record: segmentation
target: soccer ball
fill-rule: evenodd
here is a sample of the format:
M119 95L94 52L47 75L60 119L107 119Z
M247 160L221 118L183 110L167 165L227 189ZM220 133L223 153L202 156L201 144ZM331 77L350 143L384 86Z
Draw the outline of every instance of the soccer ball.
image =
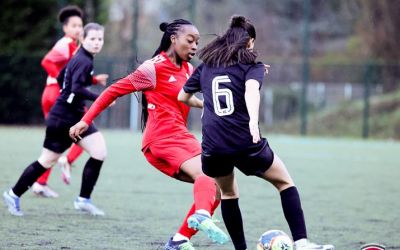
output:
M294 249L292 240L290 238L287 234L282 231L278 230L269 230L261 235L257 245L257 250L292 250Z

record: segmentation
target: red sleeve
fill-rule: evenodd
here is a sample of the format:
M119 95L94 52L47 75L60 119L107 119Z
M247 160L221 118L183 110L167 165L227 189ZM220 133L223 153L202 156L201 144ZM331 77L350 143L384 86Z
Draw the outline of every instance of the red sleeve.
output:
M41 62L42 67L44 68L48 75L54 78L56 78L58 76L59 72L59 70L56 64L45 57Z
M115 100L119 97L136 91L143 91L153 89L155 88L156 77L154 63L147 61L141 65L140 65L138 69L129 75L113 84L104 91L102 93L96 100L92 105L88 111L81 120L89 124L105 109Z
M89 124L105 109L114 101L119 97L136 91L134 87L130 82L130 81L125 78L123 78L104 90L91 106L88 111L81 120Z
M75 41L67 37L63 37L58 41L50 51L46 54L41 63L42 66L50 77L56 78L61 70L68 62L72 56L77 47Z

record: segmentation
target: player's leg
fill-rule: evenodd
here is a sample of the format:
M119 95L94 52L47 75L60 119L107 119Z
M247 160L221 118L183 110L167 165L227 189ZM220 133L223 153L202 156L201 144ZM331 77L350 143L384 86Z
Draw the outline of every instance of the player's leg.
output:
M247 248L244 232L241 212L239 206L239 191L236 179L233 170L231 173L225 176L221 177L216 177L214 178L221 190L221 210L223 219L225 224L233 243L235 250L246 250Z
M187 160L181 164L180 171L176 178L180 179L184 176L190 177L194 182L193 194L194 198L194 210L191 209L187 215L179 231L179 233L184 235L188 233L187 229L193 229L206 232L213 241L222 244L227 241L227 237L225 233L215 225L211 218L211 217L219 203L219 190L216 185L214 180L203 173L201 165L201 159L200 154ZM192 215L191 212L195 212Z
M62 172L62 179L65 184L70 184L71 174L71 166L74 161L82 154L83 150L79 145L75 144L73 144L70 149L67 155L68 156L61 156L58 161L57 163L60 167Z
M268 181L275 186L280 193L282 206L284 214L290 228L296 250L306 250L311 249L332 250L335 248L331 245L318 245L307 240L307 233L305 221L300 198L298 191L284 164L278 155L274 154L273 164L270 167L261 177Z
M46 119L52 107L55 103L58 97L60 92L60 88L58 84L51 84L46 86L42 94L41 103L43 114ZM37 195L48 198L55 198L59 195L54 191L47 185L50 174L52 169L48 168L37 180L32 187L32 191Z
M60 153L57 153L45 148L43 148L40 156L37 161L34 162L27 166L14 186L14 187L7 191L3 195L4 199L10 213L14 215L19 216L23 215L20 209L19 204L19 199L33 184L37 178L45 172L48 168L52 167L60 155Z
M92 126L90 126L87 132L86 130L87 135L83 134L83 139L79 141L79 145L91 156L86 163L82 175L82 180L80 194L74 201L74 207L78 210L84 211L89 213L93 215L104 215L104 212L93 205L90 198L99 176L101 168L106 157L107 153L105 141L103 135L99 132Z

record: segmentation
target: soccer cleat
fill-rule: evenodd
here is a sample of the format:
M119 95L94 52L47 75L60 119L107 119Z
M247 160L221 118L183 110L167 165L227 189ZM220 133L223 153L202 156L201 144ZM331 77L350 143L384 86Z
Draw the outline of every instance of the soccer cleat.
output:
M67 185L71 184L70 183L71 175L71 166L68 161L66 156L62 156L58 159L57 163L60 167L62 172L62 177L61 175L63 182Z
M34 194L42 197L49 198L56 198L59 196L58 193L57 193L48 187L48 185L44 185L40 184L37 182L35 182L31 187Z
M187 221L188 225L189 228L193 228L193 229L202 231L207 234L210 239L214 242L216 242L220 244L225 244L228 240L228 236L218 227L217 227L209 216L198 213L195 213L189 217Z
M21 210L20 209L20 198L17 197L17 198L12 197L9 193L9 191L5 191L3 194L4 201L6 206L7 206L8 210L12 215L17 216L23 216L23 214Z
M319 245L309 241L308 239L303 239L296 241L294 244L294 250L334 250L334 246L332 245Z
M83 211L95 216L104 216L105 214L103 211L98 208L92 203L90 199L87 199L83 198L83 200L79 200L81 199L77 197L74 201L74 208L77 210Z
M195 249L190 241L187 240L173 241L172 237L165 245L164 248L166 250L195 250Z

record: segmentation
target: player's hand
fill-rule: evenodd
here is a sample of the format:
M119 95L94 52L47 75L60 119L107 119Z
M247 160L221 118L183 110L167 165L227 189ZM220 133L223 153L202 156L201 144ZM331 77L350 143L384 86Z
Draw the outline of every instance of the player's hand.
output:
M253 138L253 143L257 143L261 140L260 136L259 125L258 127L258 122L251 121L250 120L249 125L250 132Z
M98 74L100 75L96 75L95 78L97 80L98 84L103 85L101 86L106 86L107 82L107 80L109 76L108 74Z
M269 71L270 65L266 64L264 64L264 75L270 74L269 73Z
M78 123L71 127L69 131L69 135L74 142L76 142L81 139L80 134L81 134L87 130L89 126L86 122L82 121L79 121Z

